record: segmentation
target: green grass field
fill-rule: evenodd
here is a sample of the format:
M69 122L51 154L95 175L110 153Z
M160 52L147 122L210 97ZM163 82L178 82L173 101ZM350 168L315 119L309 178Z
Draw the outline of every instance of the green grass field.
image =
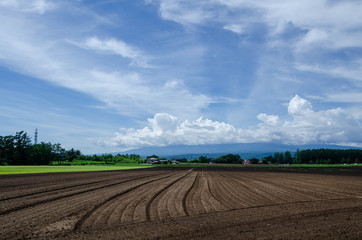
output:
M100 171L119 170L134 169L152 167L148 165L129 164L125 164L123 165L111 165L107 166L107 165L96 166L92 165L82 166L0 166L0 174L18 174L39 173L62 172L73 172L96 171Z
M248 165L240 164L223 164L219 163L215 164L201 163L180 163L182 164L172 165L166 165L162 164L154 165L152 166L165 167L206 167L204 166L211 167L231 167L252 168L317 168L336 167L340 168L347 167L353 167L357 166L361 167L362 165L362 164L345 164L347 165L341 164L297 164L283 165L271 164L267 165L261 164L252 164Z

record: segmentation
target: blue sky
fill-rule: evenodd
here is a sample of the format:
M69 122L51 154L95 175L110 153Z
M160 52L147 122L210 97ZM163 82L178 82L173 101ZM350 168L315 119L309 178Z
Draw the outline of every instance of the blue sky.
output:
M336 144L362 147L362 17L362 2L353 0L306 0L302 1L214 0L187 1L183 0L153 0L137 1L115 0L95 1L77 0L1 0L0 8L0 135L12 135L21 129L33 136L34 129L38 129L40 141L61 143L63 147L80 149L84 153L99 153L125 150L149 146L217 144L228 143L269 142L292 144Z

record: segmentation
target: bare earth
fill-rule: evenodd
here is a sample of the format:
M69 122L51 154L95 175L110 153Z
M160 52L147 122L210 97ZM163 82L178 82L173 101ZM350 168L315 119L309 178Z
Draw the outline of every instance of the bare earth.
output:
M315 173L266 172L232 168L154 168L123 171L16 175L0 175L0 239L7 239L154 239L346 239L362 239L362 175L353 176Z

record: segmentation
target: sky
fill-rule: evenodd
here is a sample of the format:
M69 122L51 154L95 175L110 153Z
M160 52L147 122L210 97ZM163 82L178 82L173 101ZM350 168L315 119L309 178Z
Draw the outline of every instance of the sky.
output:
M332 144L362 147L362 2L358 0L276 0L272 1L252 0L43 0L0 0L0 136L12 135L23 130L33 139L35 129L38 128L38 141L61 143L63 147L80 149L85 154L112 152L155 146L266 142L289 144Z

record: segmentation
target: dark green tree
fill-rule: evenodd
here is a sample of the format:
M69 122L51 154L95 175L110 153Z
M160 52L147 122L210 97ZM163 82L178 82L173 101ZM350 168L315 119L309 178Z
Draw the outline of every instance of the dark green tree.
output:
M14 140L14 136L5 136L0 138L0 157L1 163L2 165L7 164L13 164L14 160L14 151L15 147Z
M262 164L271 164L275 163L275 161L273 157L274 156L266 156L268 157L264 157L262 160Z
M19 133L18 131L14 137L14 141L13 158L13 163L11 164L17 165L26 164L24 165L30 164L29 160L31 148L31 140L29 136L24 131L20 131Z
M241 155L228 154L223 156L222 156L216 159L216 163L226 163L239 164L243 163L243 159L239 156Z
M284 157L283 153L278 152L274 153L274 155L275 163L279 164L283 164L284 162Z
M71 150L65 151L64 161L65 160L66 160L70 162L71 162L82 154L81 153L79 150L75 150L74 148L69 149Z
M42 142L39 144L33 144L30 158L31 156L31 164L38 165L48 165L51 161L56 160L55 153L54 155L52 151L52 147L51 143L48 143Z
M292 162L292 157L290 152L288 151L286 151L284 155L284 159L283 163L286 164L291 164Z
M251 158L250 160L249 158L249 163L252 164L258 164L259 163L259 159L255 158Z
M199 162L202 163L208 163L209 161L209 159L205 156L199 156Z

